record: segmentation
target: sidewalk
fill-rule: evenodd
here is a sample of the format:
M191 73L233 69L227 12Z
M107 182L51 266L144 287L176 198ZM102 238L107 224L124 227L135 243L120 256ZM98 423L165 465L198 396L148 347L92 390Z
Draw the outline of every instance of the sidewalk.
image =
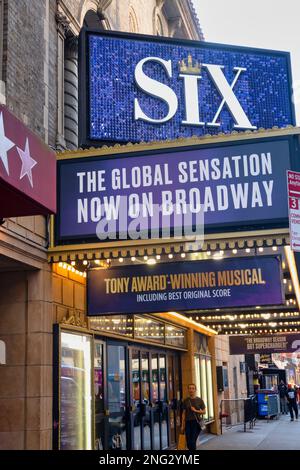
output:
M281 415L278 420L257 420L253 429L247 428L245 433L242 426L237 426L225 431L222 436L215 436L203 434L200 438L200 443L197 448L200 450L300 450L300 418L291 423L289 415Z

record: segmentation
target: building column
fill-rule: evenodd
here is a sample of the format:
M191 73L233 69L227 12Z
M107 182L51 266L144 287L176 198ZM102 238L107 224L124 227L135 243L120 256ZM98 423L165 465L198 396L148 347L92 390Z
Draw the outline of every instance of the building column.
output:
M182 390L183 398L186 398L187 394L187 386L191 383L195 383L194 356L194 332L192 329L188 329L187 334L187 347L188 351L181 356L182 383Z
M67 149L78 149L78 38L74 36L65 39L65 50L64 73L64 133Z
M217 337L213 336L208 338L208 348L211 355L212 377L213 391L214 413L215 421L210 426L210 431L214 434L221 434L221 431L219 415L220 411L219 406L219 400L217 388L217 377L216 368L217 364L216 360L215 345L216 338Z
M64 136L64 78L65 42L66 35L69 30L69 26L70 22L63 14L57 12L56 16L57 26L57 122L56 145L57 149L61 151L66 149L66 144Z
M53 371L52 360L52 331L53 317L52 294L52 277L49 265L46 261L41 270L28 271L6 272L0 273L0 341L5 342L6 354L6 364L0 366L0 449L7 450L48 450L52 448L52 375Z

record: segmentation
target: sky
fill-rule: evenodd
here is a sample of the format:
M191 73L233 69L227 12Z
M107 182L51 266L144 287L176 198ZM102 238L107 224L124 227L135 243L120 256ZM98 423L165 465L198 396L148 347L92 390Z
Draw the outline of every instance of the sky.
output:
M293 84L294 91L293 96L296 109L297 125L300 125L300 0L193 0L206 42L216 42L220 43L286 51L291 53Z

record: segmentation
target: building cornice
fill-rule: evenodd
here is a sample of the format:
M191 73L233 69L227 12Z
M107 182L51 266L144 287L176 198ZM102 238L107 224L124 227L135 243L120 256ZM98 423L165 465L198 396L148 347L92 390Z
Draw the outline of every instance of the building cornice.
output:
M32 268L38 269L42 269L43 265L47 262L47 246L38 245L30 240L24 238L4 227L1 227L0 232L0 254L15 261L25 264Z

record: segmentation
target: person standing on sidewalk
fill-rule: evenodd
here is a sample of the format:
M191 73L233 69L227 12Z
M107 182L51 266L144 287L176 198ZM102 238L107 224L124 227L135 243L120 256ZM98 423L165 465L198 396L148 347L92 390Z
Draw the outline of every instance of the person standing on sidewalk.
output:
M295 388L291 385L293 384L288 384L288 388L286 394L287 399L290 413L291 419L291 421L294 421L294 412L295 414L295 418L298 419L298 413L297 398L297 394Z
M279 394L280 402L281 413L284 414L288 414L287 397L286 398L287 387L283 380L281 380L278 386L278 390Z
M300 387L298 384L296 388L297 396L298 408L300 408Z
M201 430L199 422L200 420L206 412L206 407L204 402L201 398L196 395L196 384L188 384L188 392L189 396L183 401L183 408L182 421L181 432L186 434L187 447L191 452L196 451L196 443Z

